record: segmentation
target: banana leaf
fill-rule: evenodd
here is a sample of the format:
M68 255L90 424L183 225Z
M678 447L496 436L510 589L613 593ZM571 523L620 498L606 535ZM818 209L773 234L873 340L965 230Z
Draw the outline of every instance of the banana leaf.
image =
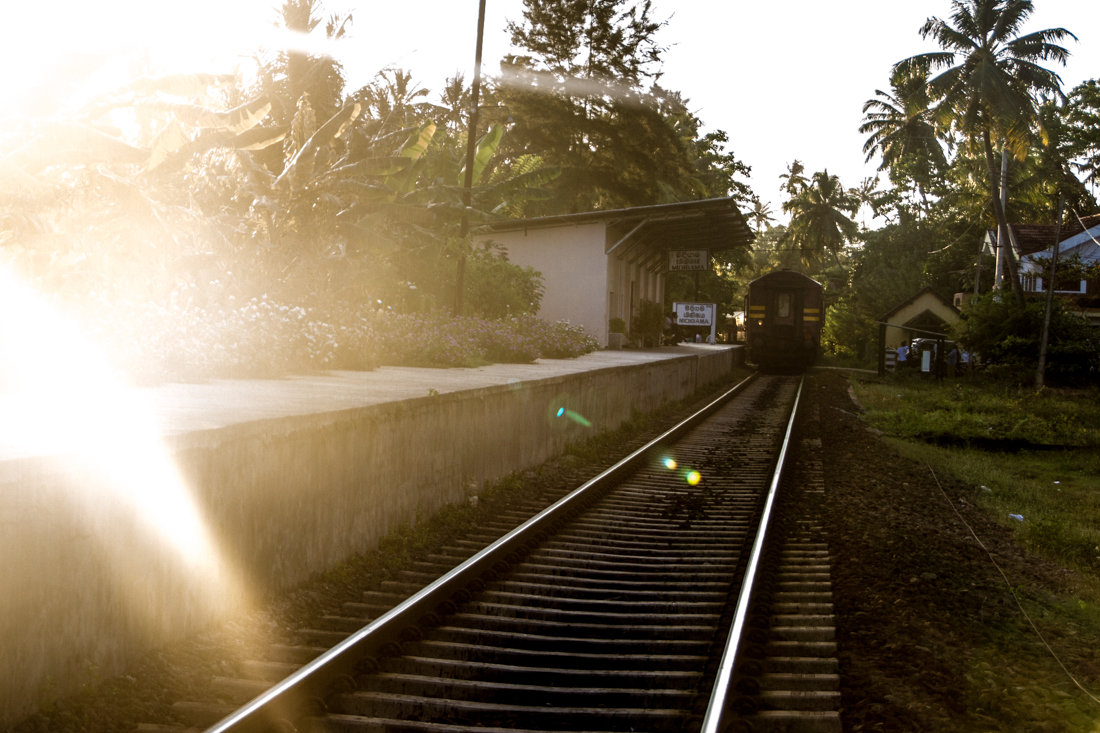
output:
M407 140L408 136L413 132L420 128L413 126L404 128L373 138L369 143L369 148L374 148L387 141L401 139Z
M156 101L138 103L133 107L146 107L169 113L180 122L204 129L218 129L237 133L245 131L255 126L270 112L272 106L266 97L262 96L230 110L220 111L196 105L178 104Z
M173 154L190 142L190 138L186 135L178 121L172 119L154 138L151 144L149 156L146 166L146 171L151 170L159 166Z
M413 136L409 138L401 150L400 156L411 160L412 164L403 170L387 178L386 183L396 192L400 194L408 194L415 190L416 182L427 166L427 160L422 157L435 135L437 128L436 123L428 122L421 126Z
M347 193L353 194L360 197L369 197L376 200L380 197L388 197L392 199L394 192L389 187L375 183L367 183L346 179L340 179L323 185L325 190Z
M557 166L541 168L494 183L477 190L474 194L480 199L490 198L496 195L501 195L511 191L529 188L539 188L560 176L561 168Z
M84 165L101 163L140 164L147 160L150 151L134 147L118 139L90 127L74 123L52 121L39 124L32 139L5 157L8 163L29 173L53 165Z
M494 126L483 136L477 141L474 160L472 181L476 184L480 178L482 172L489 161L496 152L502 139L503 127L499 124ZM459 170L460 180L464 180L465 164Z
M49 186L11 164L4 159L0 159L0 192L22 194L42 194L51 190Z
M219 75L196 73L168 75L157 77L142 77L128 84L122 91L131 91L147 95L152 95L158 92L172 96L183 97L192 97L204 94L209 87L233 81L235 77L231 75Z
M261 150L280 142L285 138L288 132L288 126L280 126L278 127L256 127L241 133L228 142L227 146L239 150Z
M335 168L327 172L326 176L339 176L347 178L358 176L374 176L387 177L407 168L413 162L409 157L387 157L367 158L354 163Z
M221 147L239 150L262 150L285 139L288 129L287 125L273 128L255 127L242 133L236 134L223 130L210 130L206 131L193 140L188 141L170 154L158 160L156 158L156 141L146 171L163 166L170 168L178 167L193 155Z
M435 221L434 214L424 207L381 201L360 202L340 213L337 218L353 221L356 226L365 227L373 223L382 217L396 222L420 226L432 226Z
M493 217L488 213L473 207L464 207L461 202L438 202L429 204L428 209L433 212L444 212L456 216L460 216L464 211L471 220L486 222L491 221Z
M435 134L437 127L435 123L429 122L421 126L416 134L408 140L402 148L400 155L415 160L419 159L421 155L425 152Z
M354 121L362 108L358 102L344 107L323 124L306 142L275 181L276 187L284 182L290 183L292 188L297 187L297 182L309 180L312 175L314 163L318 150L340 136Z

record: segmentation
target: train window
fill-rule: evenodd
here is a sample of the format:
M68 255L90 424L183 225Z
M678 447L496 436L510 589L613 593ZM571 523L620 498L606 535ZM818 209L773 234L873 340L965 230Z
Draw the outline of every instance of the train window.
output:
M778 292L776 297L777 317L780 318L789 318L791 315L791 293Z

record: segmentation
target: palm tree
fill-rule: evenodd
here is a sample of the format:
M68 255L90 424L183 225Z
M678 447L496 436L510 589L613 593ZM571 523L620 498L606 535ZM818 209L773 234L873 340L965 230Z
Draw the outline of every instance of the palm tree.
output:
M916 73L893 73L891 81L892 93L875 90L879 99L870 99L863 105L864 121L858 132L869 135L863 147L867 163L878 153L883 160L878 170L890 169L892 181L908 176L914 180L921 198L925 199L925 187L932 175L945 169L947 162L934 121L930 113L927 82L928 71L918 69Z
M764 231L765 226L776 220L771 215L772 213L770 204L762 202L758 197L754 196L752 200L753 204L753 208L749 214L748 218L756 224L758 233Z
M1078 149L1074 151L1078 160L1072 164L1077 171L1086 175L1084 182L1088 184L1100 184L1100 81L1093 79L1082 83L1071 92L1068 101L1067 122L1073 129L1073 136L1077 141Z
M877 216L878 212L878 206L881 196L877 188L879 181L877 176L873 178L869 177L864 179L860 185L849 190L849 194L854 198L858 206L857 211L866 206L870 208L873 216ZM865 215L862 224L866 228Z
M1042 143L1033 154L1037 187L1046 200L1047 207L1052 213L1061 195L1066 196L1065 201L1069 210L1084 211L1094 211L1098 204L1086 185L1074 171L1082 172L1083 166L1076 163L1083 155L1085 144L1072 124L1070 115L1075 111L1069 103L1060 105L1054 100L1043 103L1039 111L1041 128L1043 135Z
M793 197L806 187L807 180L803 174L805 170L804 165L797 159L788 165L787 173L778 176L785 181L781 186L781 190Z
M1021 160L1029 153L1037 120L1037 99L1041 96L1061 96L1060 76L1038 64L1050 60L1065 64L1069 52L1057 43L1075 36L1063 28L1048 29L1020 36L1019 31L1033 11L1032 0L953 0L950 23L935 17L929 18L920 30L923 38L933 38L944 51L916 55L895 65L895 74L914 75L944 69L927 83L935 118L940 125L953 124L963 135L980 139L984 150L993 207L1002 231L1011 233L998 195L999 179L992 143L994 136ZM1005 247L1016 302L1022 309L1024 298L1012 247Z
M782 241L792 243L798 247L807 266L816 267L826 252L830 253L839 268L840 264L837 254L858 232L858 226L851 219L859 207L859 200L842 186L837 176L831 175L826 170L815 173L808 184L783 205L784 212L791 214L790 226Z

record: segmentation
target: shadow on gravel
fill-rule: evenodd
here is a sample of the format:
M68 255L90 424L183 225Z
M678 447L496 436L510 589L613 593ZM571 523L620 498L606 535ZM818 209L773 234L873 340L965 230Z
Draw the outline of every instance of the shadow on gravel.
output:
M1041 444L1022 439L1009 439L974 437L970 438L962 438L955 436L948 436L941 434L918 434L913 437L923 442L940 447L972 449L989 452L1008 453L1015 453L1025 451L1069 451L1082 450L1079 446L1055 444Z

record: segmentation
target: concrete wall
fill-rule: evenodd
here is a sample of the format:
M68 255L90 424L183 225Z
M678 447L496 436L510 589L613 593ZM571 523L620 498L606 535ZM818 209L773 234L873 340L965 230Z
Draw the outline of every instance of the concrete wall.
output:
M602 222L496 233L482 237L480 241L491 241L504 247L511 263L532 267L543 274L545 290L538 316L550 321L567 320L573 325L581 326L602 345L606 344L609 318L607 311L607 258L605 254L606 224Z
M217 593L206 593L209 571L179 561L125 503L85 489L103 478L81 465L64 465L56 457L0 461L0 574L5 592L0 597L0 727L33 711L50 684L57 695L75 691L94 672L105 677L119 672L132 657L225 618L258 593L285 590L353 555L374 548L385 533L465 497L471 488L552 457L569 444L597 431L617 427L636 410L648 411L691 394L696 388L729 372L735 358L733 349L714 349L706 354L321 414L259 421L186 434L172 440L176 461L223 560ZM591 429L555 415L561 406L591 421Z

